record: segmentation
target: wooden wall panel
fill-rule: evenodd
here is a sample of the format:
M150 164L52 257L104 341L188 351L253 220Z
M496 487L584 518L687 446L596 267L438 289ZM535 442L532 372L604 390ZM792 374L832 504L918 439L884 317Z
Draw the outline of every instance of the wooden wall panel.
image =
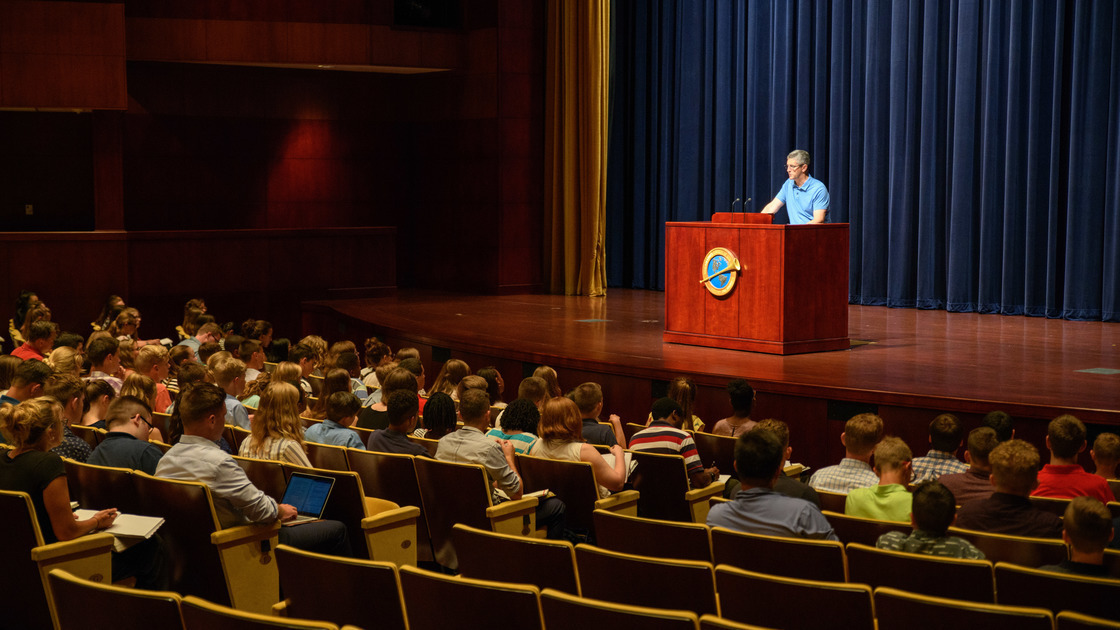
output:
M124 109L127 105L124 40L124 9L122 4L63 2L2 2L0 6L0 95L0 107L87 109Z

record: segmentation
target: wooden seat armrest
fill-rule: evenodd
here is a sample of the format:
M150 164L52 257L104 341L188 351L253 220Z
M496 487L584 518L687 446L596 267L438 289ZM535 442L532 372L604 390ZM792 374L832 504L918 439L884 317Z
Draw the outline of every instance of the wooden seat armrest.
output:
M273 616L282 617L289 617L288 610L290 603L290 598L287 598L272 605L272 612Z
M36 547L31 550L32 560L38 563L49 562L61 562L76 558L88 557L102 553L108 554L113 546L114 538L111 534L103 533L97 533L66 541L62 541Z
M363 497L364 505L364 512L366 517L374 516L382 513L400 509L400 507L397 503L383 499L372 497Z
M539 501L537 497L524 497L514 501L508 501L486 509L486 515L490 520L494 532L525 536L533 536L536 532L535 511Z
M725 483L721 481L715 481L703 488L690 490L685 493L685 497L686 501L689 505L693 522L704 524L706 521L707 514L710 508L710 497L721 496L725 488Z
M266 615L270 614L273 604L279 600L279 577L275 559L275 551L281 526L279 520L272 523L246 525L224 529L211 533L211 541L217 548L232 606L237 609Z
M417 562L417 521L420 516L420 509L414 505L384 510L372 516L368 516L361 521L361 527L363 531L370 559L380 561L391 562L399 566L406 565L416 566Z
M635 516L637 515L637 505L639 497L639 492L635 490L625 490L605 498L600 499L595 502L595 509L601 509L620 514Z
M220 547L243 544L277 537L281 526L280 521L273 522L275 523L245 525L222 529L211 534L211 542Z

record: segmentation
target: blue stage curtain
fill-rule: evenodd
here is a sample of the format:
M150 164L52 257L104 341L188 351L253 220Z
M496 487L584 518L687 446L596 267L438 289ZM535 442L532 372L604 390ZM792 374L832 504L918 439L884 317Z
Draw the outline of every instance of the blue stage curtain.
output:
M852 303L1112 321L1120 321L1120 3L1110 0L832 0L653 0L612 3L612 60L607 212L607 265L609 286L660 289L664 288L664 221L706 220L717 211L757 211L774 196L785 177L785 155L796 147L812 154L811 174L827 184L831 195L830 221L851 223L849 296Z

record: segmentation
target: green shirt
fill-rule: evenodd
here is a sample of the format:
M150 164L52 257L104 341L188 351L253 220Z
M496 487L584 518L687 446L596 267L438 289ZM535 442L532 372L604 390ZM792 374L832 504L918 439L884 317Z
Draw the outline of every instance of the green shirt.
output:
M845 513L852 516L891 521L909 522L912 505L912 495L905 487L899 484L889 484L851 490L847 496L845 507Z

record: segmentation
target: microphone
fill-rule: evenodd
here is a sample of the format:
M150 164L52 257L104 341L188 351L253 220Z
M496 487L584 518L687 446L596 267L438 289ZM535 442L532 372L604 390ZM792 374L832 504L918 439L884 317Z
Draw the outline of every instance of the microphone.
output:
M734 207L736 203L740 203L741 205L741 199L737 196L734 201L730 204L730 211L734 213Z
M744 201L742 205L744 206L747 204L751 203L753 199L753 197L748 197L745 202ZM744 207L744 211L746 211L745 209Z

